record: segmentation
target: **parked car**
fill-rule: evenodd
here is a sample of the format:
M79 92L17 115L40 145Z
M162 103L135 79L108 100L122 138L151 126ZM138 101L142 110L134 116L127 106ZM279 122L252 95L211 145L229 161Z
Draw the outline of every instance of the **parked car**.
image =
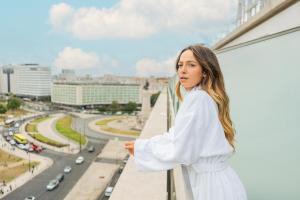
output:
M12 139L8 142L12 145L16 145L16 143L14 139Z
M29 196L24 199L25 200L35 200L37 199L33 196Z
M30 146L29 148L29 144L17 144L17 147L23 150L28 150L29 152Z
M92 145L88 148L88 152L94 152L95 151L95 147Z
M19 128L20 124L19 123L15 123L14 126L15 128Z
M72 169L71 166L66 166L64 169L64 173L70 173Z
M36 152L37 153L39 153L43 150L42 147L37 145L33 143L31 143L31 146L32 150Z
M8 132L4 132L3 135L5 137L9 136L9 133Z
M13 136L14 134L14 132L13 131L9 131L8 134L9 136Z
M76 164L80 164L84 162L84 157L83 156L79 156L76 160L75 162Z
M48 183L46 187L48 191L50 191L56 188L57 186L58 188L59 182L57 179L54 179L52 180Z
M59 173L56 177L56 178L59 182L63 182L62 181L64 178L64 174L63 173Z
M113 189L114 188L110 186L106 188L105 193L106 198L107 197L111 196Z
M7 136L5 137L6 141L8 141L12 140L12 137L11 136Z

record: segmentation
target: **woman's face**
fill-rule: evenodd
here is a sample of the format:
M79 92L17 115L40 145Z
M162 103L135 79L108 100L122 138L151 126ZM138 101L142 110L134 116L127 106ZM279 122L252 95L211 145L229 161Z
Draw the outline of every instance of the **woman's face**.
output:
M178 68L177 73L181 84L186 90L190 90L200 82L203 76L202 69L202 68L194 56L193 52L190 50L185 50L181 55L178 64Z

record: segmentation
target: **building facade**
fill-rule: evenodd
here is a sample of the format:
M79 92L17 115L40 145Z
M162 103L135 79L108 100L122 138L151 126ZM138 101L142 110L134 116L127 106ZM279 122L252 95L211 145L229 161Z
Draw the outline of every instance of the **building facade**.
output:
M120 104L126 104L130 101L141 104L141 98L140 94L141 86L138 84L103 84L95 83L65 82L55 82L52 84L51 95L51 101L54 103L66 105L77 106L86 106L97 105L110 104L114 101L116 101Z
M0 74L0 94L6 94L11 93L17 96L26 97L37 97L50 96L51 86L51 72L49 67L41 66L37 64L22 64L18 65L6 65L1 67Z

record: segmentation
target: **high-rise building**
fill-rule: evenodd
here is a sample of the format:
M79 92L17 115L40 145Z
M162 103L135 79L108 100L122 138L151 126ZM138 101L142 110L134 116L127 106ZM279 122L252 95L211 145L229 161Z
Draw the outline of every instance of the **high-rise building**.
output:
M22 64L18 65L6 65L1 67L0 74L0 93L4 94L11 93L17 96L26 97L37 97L35 98L46 96L50 96L51 84L51 72L49 67L41 66L37 64Z

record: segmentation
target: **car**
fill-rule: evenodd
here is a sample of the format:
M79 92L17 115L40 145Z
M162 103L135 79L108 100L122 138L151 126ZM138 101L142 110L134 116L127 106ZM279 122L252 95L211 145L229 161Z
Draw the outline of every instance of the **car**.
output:
M37 199L33 196L29 196L24 199L25 200L35 200Z
M64 169L64 173L70 173L72 169L71 166L66 166Z
M9 131L8 134L9 136L13 136L14 134L14 132L13 131Z
M88 148L88 152L94 152L95 151L95 147L92 145Z
M123 173L122 172L124 168L124 165L120 165L119 168L119 173Z
M23 150L29 150L29 148L30 148L28 144L17 144L17 147Z
M62 181L64 178L64 174L63 173L59 173L56 177L56 178L59 182L63 182Z
M123 164L126 165L126 164L128 160L129 159L123 159Z
M12 140L12 137L10 136L6 136L5 140L6 138L6 141L8 141Z
M83 156L79 156L76 160L75 162L76 164L80 164L84 162L84 157Z
M15 128L19 128L20 124L19 123L15 123L14 126Z
M106 188L104 196L105 195L107 197L111 196L113 189L114 188L110 186Z
M16 145L16 144L15 140L12 139L8 142L12 145Z
M48 191L54 190L57 186L58 188L59 182L57 179L54 179L52 180L48 183L46 187Z
M8 132L4 132L3 135L5 137L9 136L9 133Z
M36 152L37 153L39 153L43 150L42 147L37 145L33 143L31 143L31 146L32 150Z

